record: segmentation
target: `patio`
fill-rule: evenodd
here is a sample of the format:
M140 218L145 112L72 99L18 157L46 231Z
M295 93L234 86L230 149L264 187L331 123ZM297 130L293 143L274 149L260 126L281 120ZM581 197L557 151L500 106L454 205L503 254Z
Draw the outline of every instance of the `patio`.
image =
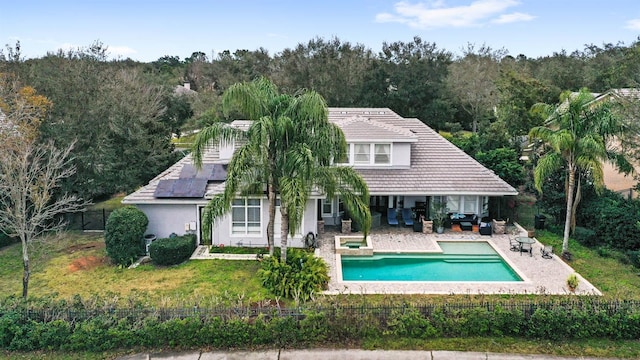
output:
M327 262L331 279L326 293L331 294L349 293L360 294L537 294L541 295L560 294L565 295L570 293L566 284L567 277L575 271L555 254L551 259L543 259L540 249L544 246L536 240L533 246L532 257L525 253L510 251L509 234L485 236L470 231L456 232L446 231L442 234L426 234L414 232L409 227L379 227L370 234L374 251L387 252L429 252L437 249L436 241L441 240L486 241L492 244L509 265L523 278L523 282L352 282L345 282L338 279L336 269L335 236L347 235L330 228L323 234L319 235L319 247L316 253ZM575 293L582 295L601 295L600 291L578 274L580 282ZM521 234L526 237L526 232L520 228Z

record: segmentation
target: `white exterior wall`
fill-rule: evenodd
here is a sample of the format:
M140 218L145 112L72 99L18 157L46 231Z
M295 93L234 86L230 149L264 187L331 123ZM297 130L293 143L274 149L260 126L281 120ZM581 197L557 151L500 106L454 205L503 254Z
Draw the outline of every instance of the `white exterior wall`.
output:
M137 207L146 214L149 221L146 234L155 234L157 238L167 238L172 233L179 235L183 235L187 233L185 230L185 224L196 223L195 233L199 235L199 223L198 206L194 204L186 204L182 205L174 204L169 204L165 205L159 204L146 205L138 204Z
M269 218L269 204L267 199L261 199L261 234L232 234L231 227L231 215L228 214L217 220L212 231L212 244L215 246L222 244L228 246L267 247L268 243L266 230ZM289 240L289 246L298 247L304 247L302 237L309 232L317 233L317 228L316 199L312 199L307 202L302 225L299 234L294 238ZM280 228L275 229L275 246L280 246ZM275 216L279 216L278 210Z
M411 143L393 143L392 148L392 166L408 167L410 166L411 152Z

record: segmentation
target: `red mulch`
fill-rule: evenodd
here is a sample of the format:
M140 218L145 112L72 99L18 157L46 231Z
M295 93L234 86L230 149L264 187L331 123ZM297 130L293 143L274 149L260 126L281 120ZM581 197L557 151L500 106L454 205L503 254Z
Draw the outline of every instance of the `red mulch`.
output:
M87 270L95 268L103 264L107 261L105 257L101 256L91 255L75 259L68 266L69 272L75 272L81 270ZM105 244L104 241L97 241L88 243L75 245L68 248L66 250L67 253L73 253L79 251L104 248Z
M76 259L68 266L69 271L74 272L81 270L87 270L92 269L99 266L107 260L103 257L99 257L92 255L88 256Z

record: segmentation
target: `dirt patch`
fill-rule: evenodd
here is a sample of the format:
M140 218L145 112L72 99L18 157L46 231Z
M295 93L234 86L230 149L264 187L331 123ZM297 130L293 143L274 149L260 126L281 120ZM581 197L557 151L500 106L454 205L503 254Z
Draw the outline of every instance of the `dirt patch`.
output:
M95 268L105 263L106 260L105 257L100 257L92 255L76 259L68 266L69 272L74 272L82 270L87 270Z
M67 253L73 253L77 251L87 250L92 249L100 249L105 247L105 242L103 241L96 241L94 242L85 243L81 244L73 245L65 249L66 254Z

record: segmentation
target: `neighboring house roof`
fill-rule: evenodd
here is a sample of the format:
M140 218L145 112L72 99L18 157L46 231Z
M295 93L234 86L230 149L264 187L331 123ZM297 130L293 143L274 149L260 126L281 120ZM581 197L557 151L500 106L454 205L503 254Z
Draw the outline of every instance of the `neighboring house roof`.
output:
M635 101L640 100L640 89L634 88L621 88L617 89L611 89L604 93L600 94L594 94L595 101L599 101L609 97L613 97L619 99L624 99L630 101Z
M356 116L367 117L371 122L381 123L415 137L417 141L411 144L411 166L407 169L387 168L381 167L373 169L357 169L368 185L371 195L486 195L490 196L517 195L517 190L500 178L492 171L488 169L419 120L414 118L404 118L387 108L329 108L329 120L339 124L346 119ZM350 142L349 133L345 133L348 142Z
M379 167L366 169L356 169L362 176L368 185L371 195L409 195L424 196L447 195L483 195L490 196L517 195L517 190L419 120L414 118L404 118L387 108L329 108L329 120L342 127L348 143L362 141L410 142L411 150L410 168ZM125 197L123 203L135 204L154 203L193 203L194 199L155 198L154 194L161 180L179 179L184 166L192 163L191 154L182 159L135 192ZM203 159L203 164L221 164L229 160L220 160L218 146L206 150ZM223 191L224 183L208 183L206 190L206 198ZM247 129L250 121L236 120L230 126Z

